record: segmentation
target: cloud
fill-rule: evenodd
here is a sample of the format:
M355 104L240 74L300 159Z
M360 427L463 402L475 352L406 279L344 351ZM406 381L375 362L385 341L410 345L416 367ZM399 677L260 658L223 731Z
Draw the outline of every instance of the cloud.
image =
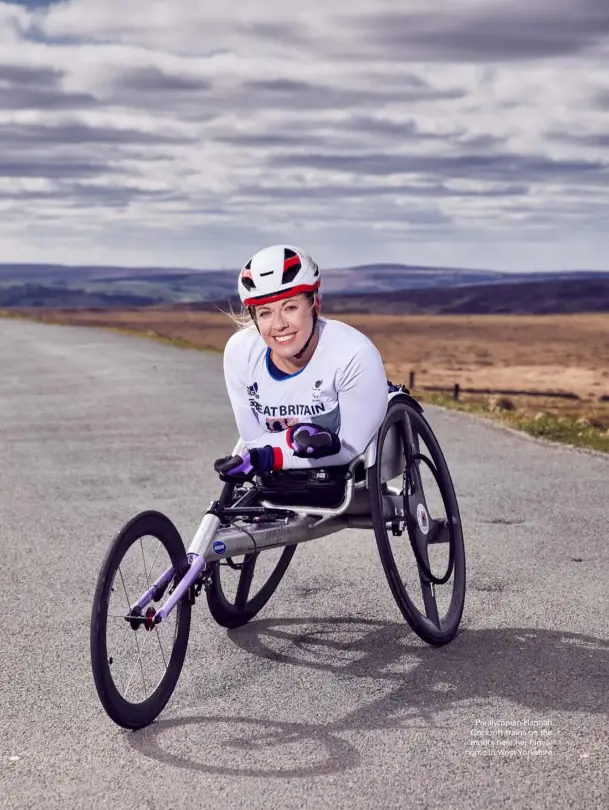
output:
M530 0L526 3L508 4L474 2L454 3L440 15L431 3L425 9L411 14L394 11L386 13L369 13L356 18L346 15L340 20L344 26L366 35L365 48L367 53L388 49L393 58L406 61L437 60L445 62L476 61L496 63L543 59L581 54L603 44L609 32L609 5L603 0L580 0L576 3L565 0L555 0L550 7L544 0Z
M47 152L56 145L82 148L89 144L114 146L118 145L177 144L190 143L191 139L182 135L148 131L121 127L99 126L88 125L81 121L73 121L53 126L29 124L0 125L0 148L4 154L10 149L23 151L31 147L41 147Z
M8 161L0 159L0 177L29 178L27 177L46 178L88 177L98 176L102 173L106 174L117 170L108 165L97 162L88 162L77 159L71 160L54 160Z
M0 2L0 237L13 253L7 259L133 263L238 267L254 249L279 240L305 244L323 265L395 260L511 269L581 265L609 267L607 216L609 92L605 71L609 50L609 7L605 0L556 0L550 7L541 0L509 5L498 0L391 0L313 1L290 10L279 0L234 0L228 13L221 5L159 0L65 0L55 3Z
M390 177L397 175L428 175L462 179L477 180L505 181L512 178L546 182L562 182L572 177L585 181L588 174L598 177L601 183L609 180L609 163L581 160L555 160L529 155L507 154L469 154L436 156L409 154L369 153L362 155L339 155L318 153L278 156L271 157L270 162L281 167L303 166L317 169L366 175Z

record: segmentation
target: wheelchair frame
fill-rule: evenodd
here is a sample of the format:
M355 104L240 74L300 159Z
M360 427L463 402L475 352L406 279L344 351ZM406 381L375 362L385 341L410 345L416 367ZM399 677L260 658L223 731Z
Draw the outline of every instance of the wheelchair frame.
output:
M259 506L226 506L222 494L207 510L187 550L189 568L173 592L155 615L155 624L166 619L185 593L199 581L210 563L247 554L318 539L344 529L375 529L372 514L348 514L356 492L368 490L368 472L377 461L378 432L362 453L350 462L345 478L346 483L343 501L338 507L330 508L275 504L266 500ZM403 471L403 459L400 465L395 432L391 438L391 455L387 460L383 459L381 469L381 480L385 482L394 478ZM155 582L134 605L135 609L144 610L157 594L173 577L175 572L171 566ZM398 492L390 492L384 499L389 511L383 516L387 522L397 519L405 523L403 499ZM262 519L258 524L245 531L225 525L232 519L246 516ZM415 399L401 391L389 393L388 405L395 396L407 397L410 405L422 411ZM366 472L366 480L355 483L355 470L362 463ZM240 439L231 454L236 455L246 448ZM322 467L317 469L322 475L326 468Z

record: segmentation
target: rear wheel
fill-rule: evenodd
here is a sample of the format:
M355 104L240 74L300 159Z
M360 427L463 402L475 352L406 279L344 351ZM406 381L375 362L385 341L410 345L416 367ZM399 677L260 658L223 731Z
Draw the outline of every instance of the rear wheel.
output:
M438 646L449 643L457 633L464 607L466 584L466 565L463 535L456 495L447 465L439 444L428 422L409 398L397 396L390 403L386 417L380 430L376 461L369 473L369 486L374 530L384 572L397 605L411 628L427 643Z
M217 561L211 564L211 572L206 588L207 601L212 616L219 625L232 629L246 624L265 606L281 582L296 550L297 544L250 553L237 558ZM253 505L247 493L236 500L229 505ZM225 505L228 505L235 492L230 492L230 500L225 492Z

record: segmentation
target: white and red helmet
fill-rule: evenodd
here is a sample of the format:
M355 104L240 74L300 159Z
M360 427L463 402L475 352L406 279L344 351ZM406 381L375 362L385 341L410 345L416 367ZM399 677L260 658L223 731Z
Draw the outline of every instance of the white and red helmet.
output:
M285 245L275 245L263 249L253 255L239 274L238 289L242 304L247 307L266 304L302 293L317 291L320 285L320 272L317 264L307 253L296 247Z

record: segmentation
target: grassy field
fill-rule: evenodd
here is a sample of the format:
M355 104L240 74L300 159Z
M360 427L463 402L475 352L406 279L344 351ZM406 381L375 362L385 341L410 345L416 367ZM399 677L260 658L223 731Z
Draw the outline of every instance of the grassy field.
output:
M504 315L478 316L345 314L333 317L353 325L371 338L383 356L388 377L393 381L408 384L411 371L415 373L414 393L420 400L472 411L507 423L530 434L609 452L609 402L599 400L603 395L609 397L609 314L548 315L544 316ZM221 351L235 326L226 314L158 309L70 311L55 310L14 312L10 310L0 314L25 316L48 322L107 327L171 342L180 345ZM425 391L426 386L452 386L457 383L464 387L542 391L559 391L576 394L579 400L514 396L495 396L462 394L459 402L453 402L450 396Z

